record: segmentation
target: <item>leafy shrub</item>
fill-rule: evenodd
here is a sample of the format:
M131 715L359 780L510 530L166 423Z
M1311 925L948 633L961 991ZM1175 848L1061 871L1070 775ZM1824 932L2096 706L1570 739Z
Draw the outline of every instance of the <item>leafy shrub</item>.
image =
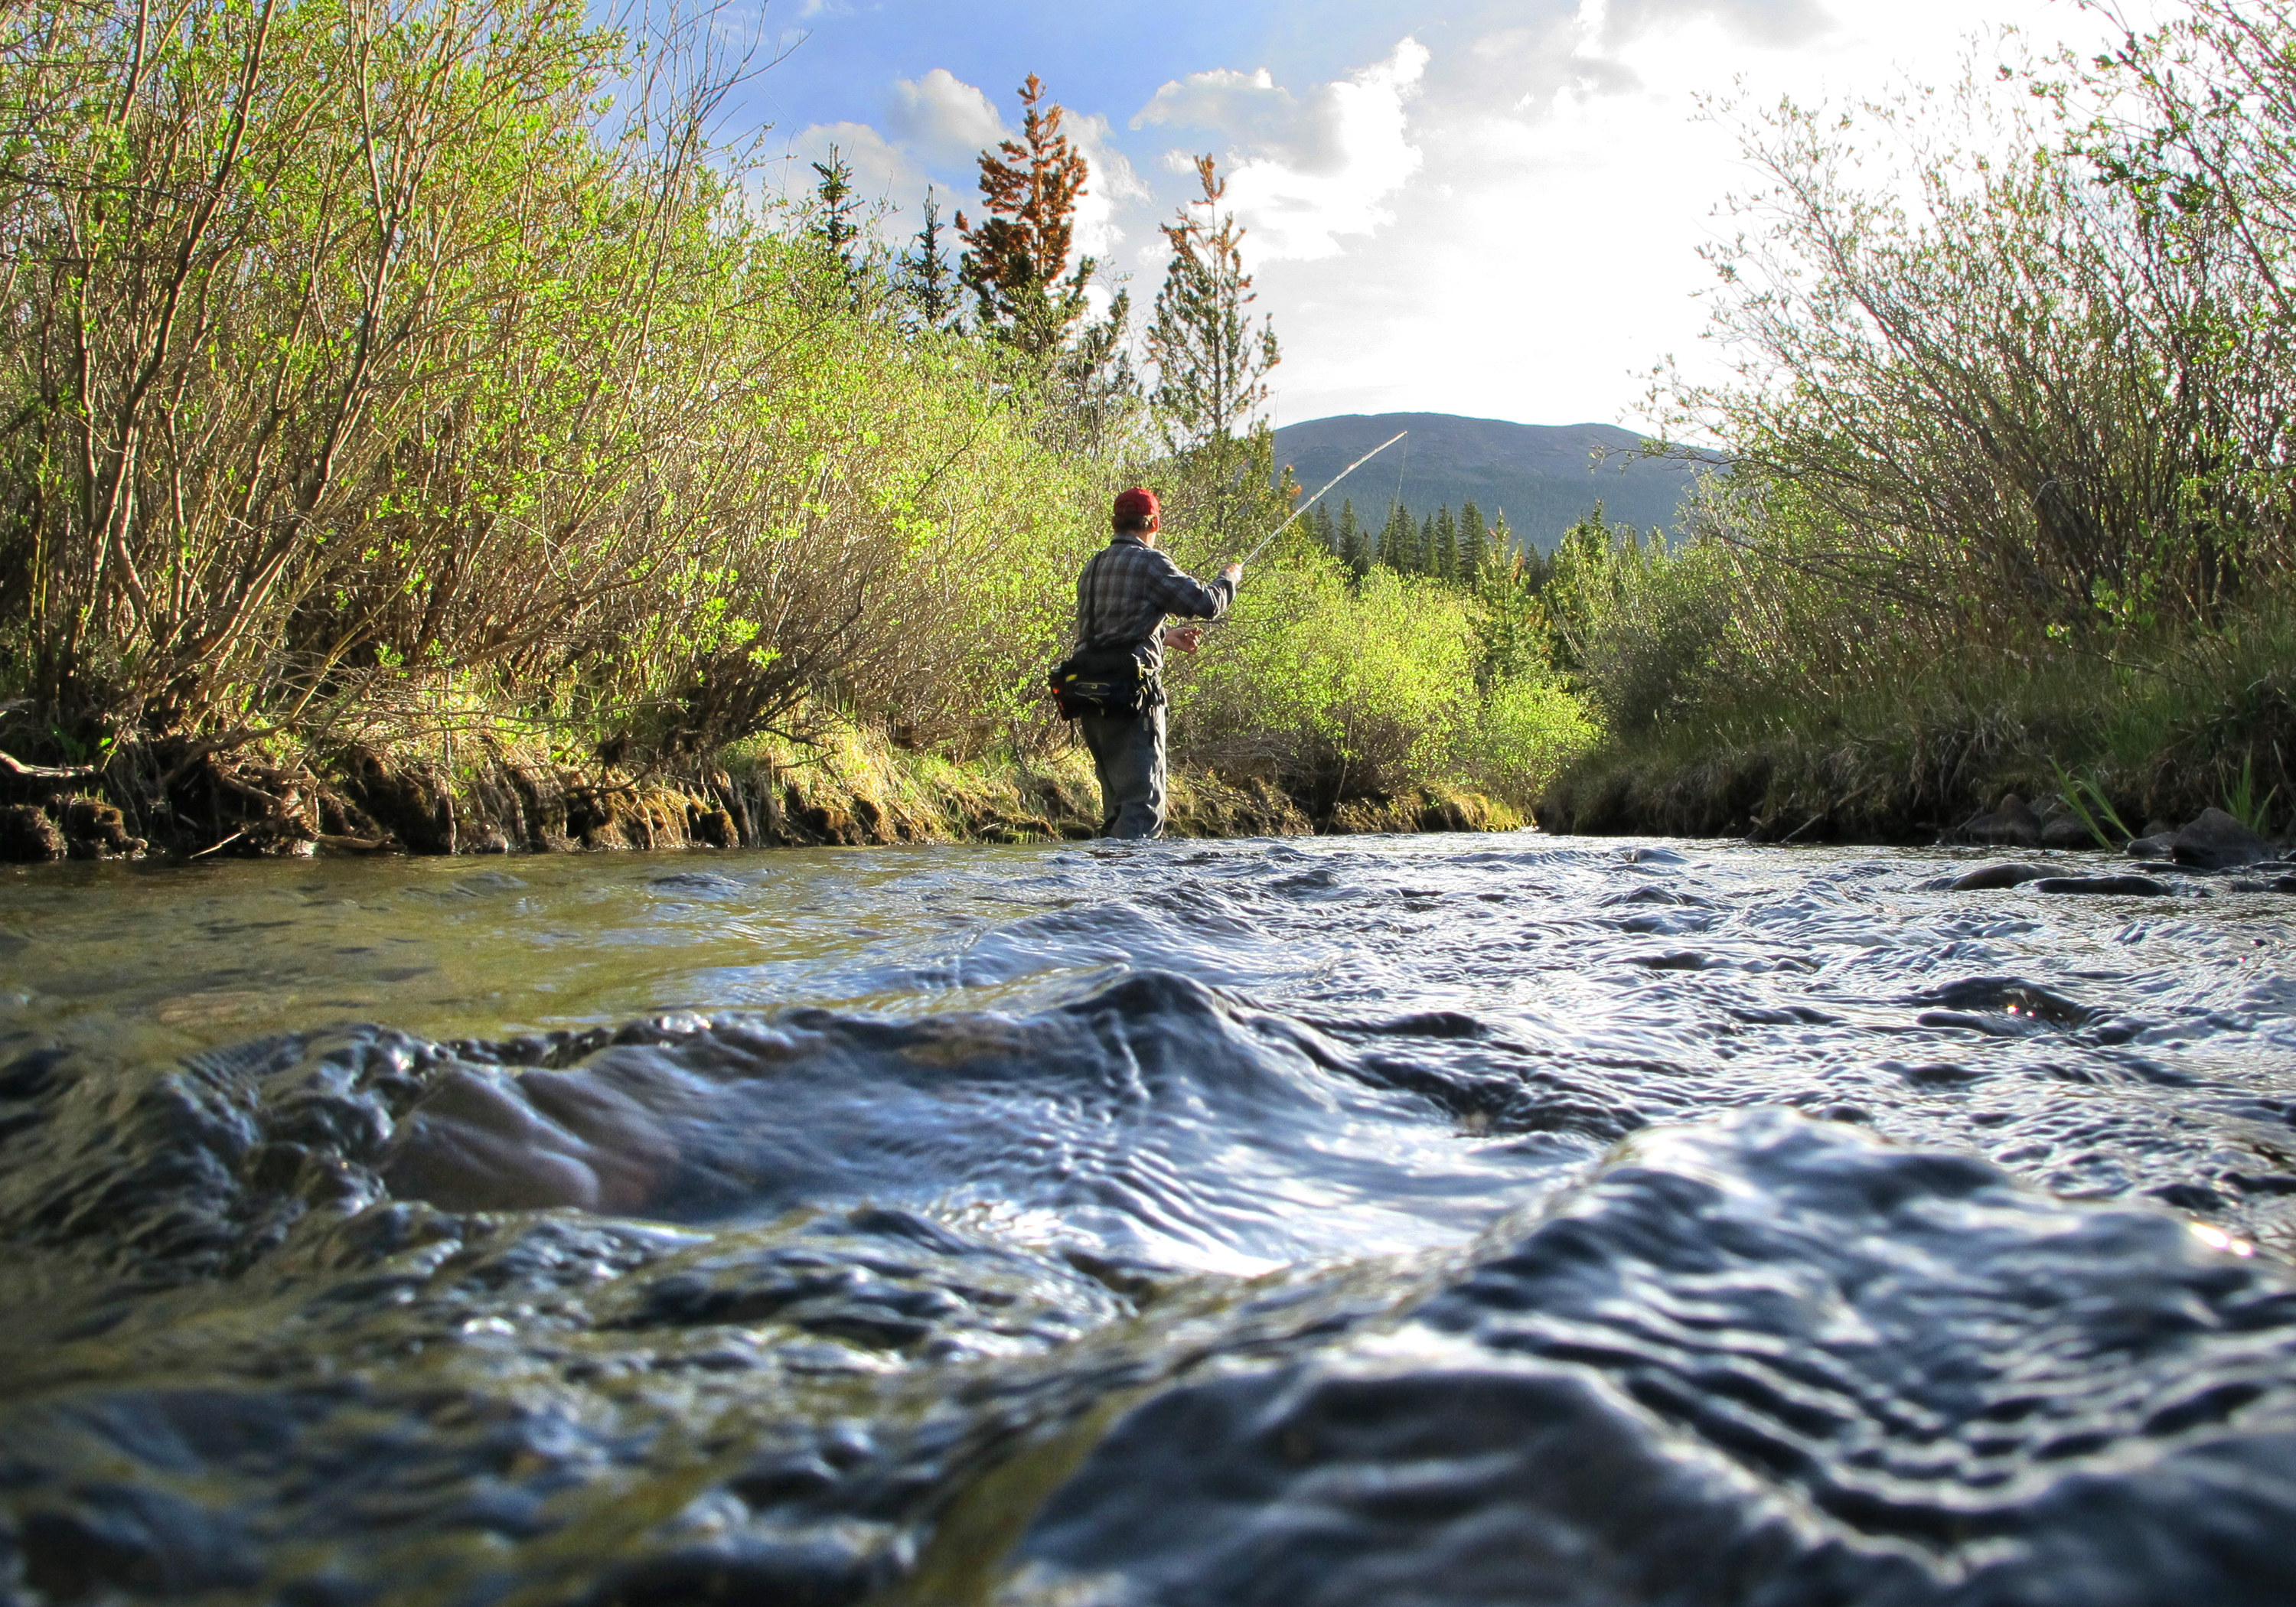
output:
M1453 761L1456 773L1502 799L1527 808L1576 760L1594 747L1602 732L1583 701L1550 676L1526 674L1491 685L1477 709L1475 724L1462 742Z
M1198 664L1173 667L1175 743L1185 756L1232 772L1268 775L1324 813L1349 800L1390 797L1438 777L1464 776L1524 800L1591 731L1578 701L1542 675L1522 676L1481 690L1476 685L1478 604L1459 588L1376 568L1357 586L1329 553L1302 547L1282 566L1252 578L1230 626Z

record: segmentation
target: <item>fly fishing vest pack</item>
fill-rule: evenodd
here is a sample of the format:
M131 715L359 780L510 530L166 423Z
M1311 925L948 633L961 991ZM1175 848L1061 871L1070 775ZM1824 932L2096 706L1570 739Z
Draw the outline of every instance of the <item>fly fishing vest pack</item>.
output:
M1165 701L1159 671L1139 650L1129 646L1079 649L1052 668L1048 680L1064 720L1090 717L1119 718L1136 717L1162 704Z

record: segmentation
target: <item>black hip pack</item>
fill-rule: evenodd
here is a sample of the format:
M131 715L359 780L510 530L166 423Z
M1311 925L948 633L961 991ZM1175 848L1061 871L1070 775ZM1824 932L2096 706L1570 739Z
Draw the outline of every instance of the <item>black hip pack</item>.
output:
M1136 717L1164 702L1160 676L1144 654L1131 647L1081 648L1054 666L1047 677L1063 718Z

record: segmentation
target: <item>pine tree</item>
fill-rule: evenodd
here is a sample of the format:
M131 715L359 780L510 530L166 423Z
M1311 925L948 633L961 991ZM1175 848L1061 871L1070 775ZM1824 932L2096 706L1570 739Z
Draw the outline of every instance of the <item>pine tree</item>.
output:
M1244 272L1241 250L1243 230L1232 212L1219 212L1226 187L1211 155L1203 155L1195 163L1202 195L1181 207L1176 223L1159 226L1173 252L1147 333L1148 356L1159 373L1154 396L1168 447L1179 451L1232 439L1238 428L1264 407L1267 398L1267 374L1281 362L1279 346L1268 318L1254 331L1246 309L1255 299L1252 276Z
M1536 673L1547 665L1546 616L1537 592L1547 571L1538 563L1535 549L1528 555L1513 549L1512 534L1503 510L1493 530L1477 594L1482 606L1473 627L1479 645L1476 676L1479 686L1488 690L1494 683Z
M827 161L810 164L816 174L815 219L810 231L839 262L849 282L857 271L850 250L860 233L857 217L861 206L852 186L852 172L837 145L830 146Z
M1456 581L1460 571L1456 524L1447 502L1440 509L1435 524L1432 559L1431 572L1446 582Z
M977 299L980 327L1040 361L1049 362L1086 312L1086 291L1098 266L1086 256L1070 266L1077 205L1086 193L1087 163L1062 130L1063 108L1043 103L1046 86L1032 72L1018 93L1025 111L1021 138L1007 139L978 158L985 215L976 226L960 210L955 228L967 245L958 275Z
M1460 517L1457 536L1458 567L1455 577L1462 586L1472 587L1479 583L1489 556L1489 533L1477 504L1471 499L1464 504Z
M1113 441L1119 422L1137 398L1140 385L1129 360L1129 292L1119 289L1112 298L1107 315L1084 324L1066 348L1056 353L1054 370L1069 397L1070 411L1084 437L1077 443L1095 454L1105 453Z
M1328 504L1318 504L1302 521L1309 525L1315 537L1325 551L1336 553L1337 537Z
M1517 566L1520 555L1516 551L1515 537L1503 508L1492 529L1485 563L1486 571L1495 575L1508 573Z
M920 326L930 331L947 327L956 309L957 298L954 270L942 242L946 231L941 222L937 192L929 187L922 206L922 225L914 238L914 250L903 255L899 262L901 289Z
M1368 539L1349 498L1344 501L1338 522L1335 549L1341 562L1355 580L1360 582L1367 574L1372 560Z
M1426 515L1419 527L1417 544L1417 558L1414 572L1423 575L1430 575L1435 572L1435 523L1433 515Z
M1379 562L1398 573L1414 572L1417 560L1417 541L1416 528L1403 504L1398 502L1391 504L1390 515L1380 534L1377 556Z
M1539 593L1554 578L1556 569L1556 553L1553 550L1542 552L1531 543L1523 542L1517 551L1521 562L1521 583L1529 592Z

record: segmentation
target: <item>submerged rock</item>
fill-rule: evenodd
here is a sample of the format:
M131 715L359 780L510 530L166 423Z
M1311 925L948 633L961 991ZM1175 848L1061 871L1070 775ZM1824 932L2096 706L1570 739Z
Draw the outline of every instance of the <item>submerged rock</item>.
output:
M2033 882L2034 890L2046 894L2069 895L2165 897L2173 890L2169 885L2147 877L2128 874L2072 877L2050 876Z
M2072 812L2062 812L2046 818L2042 830L2042 847L2067 850L2095 849L2112 846L2101 841L2088 822Z
M1939 890L1962 891L1995 890L2012 889L2051 875L2046 867L2018 862L2011 862L1983 866L1956 877L1928 884Z
M1963 840L1983 845L2031 848L2042 846L2043 825L2039 817L2020 795L2006 794L1994 810L1973 816L1959 828L1958 836Z

